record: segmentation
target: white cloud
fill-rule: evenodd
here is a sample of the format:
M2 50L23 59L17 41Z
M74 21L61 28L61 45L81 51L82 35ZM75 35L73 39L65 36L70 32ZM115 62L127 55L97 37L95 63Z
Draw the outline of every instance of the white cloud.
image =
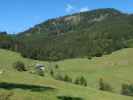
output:
M84 7L78 8L71 4L67 4L66 7L66 9L65 9L67 13L71 13L80 12L84 12L89 10L89 8L88 7Z
M68 12L69 13L74 11L75 9L75 7L73 5L69 4L67 4L66 7L66 12Z
M80 9L80 12L84 12L89 10L89 8L88 7L84 7Z

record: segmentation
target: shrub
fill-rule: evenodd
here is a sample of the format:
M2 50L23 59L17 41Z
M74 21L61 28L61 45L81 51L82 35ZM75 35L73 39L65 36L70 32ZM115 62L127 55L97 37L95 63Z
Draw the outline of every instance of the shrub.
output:
M50 73L51 74L49 75L54 76L54 72L51 68Z
M105 81L101 78L99 81L99 90L106 91L112 91L112 88L108 83L104 82Z
M92 56L88 56L88 59L91 60L92 58Z
M74 83L78 85L80 85L87 86L87 82L85 78L82 76L81 77L77 77Z
M71 78L67 75L65 75L57 74L55 77L56 80L59 80L67 82L72 82L72 78Z
M72 82L72 79L67 75L64 76L64 81L68 82Z
M100 53L96 53L95 55L96 57L100 57L104 54Z
M18 61L13 64L13 65L16 70L21 71L26 71L26 69L25 65L22 61Z
M121 91L121 93L122 95L133 96L133 85L131 84L122 84Z
M84 100L80 97L77 97L67 96L57 96L58 99L63 100Z
M40 70L38 70L37 73L38 75L43 76L44 76L44 71Z
M76 78L75 82L74 83L78 85L79 83L80 85L80 81L79 78Z
M56 64L55 67L57 70L59 67L59 65Z
M80 84L84 86L87 86L87 82L85 78L83 76L81 77L80 78Z

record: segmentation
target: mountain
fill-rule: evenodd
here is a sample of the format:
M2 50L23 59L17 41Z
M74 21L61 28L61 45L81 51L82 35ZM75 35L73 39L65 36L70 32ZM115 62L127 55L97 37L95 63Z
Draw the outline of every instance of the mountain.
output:
M103 55L104 54L108 54L120 49L129 47L128 46L128 41L132 40L133 38L133 15L123 13L115 9L111 8L106 8L104 9L98 9L90 11L78 13L61 17L53 19L48 20L31 28L30 29L18 34L17 39L23 43L23 44L24 45L19 47L19 52L25 57L26 57L43 60L60 60L68 58L88 57L89 59L92 57L96 56L98 57Z

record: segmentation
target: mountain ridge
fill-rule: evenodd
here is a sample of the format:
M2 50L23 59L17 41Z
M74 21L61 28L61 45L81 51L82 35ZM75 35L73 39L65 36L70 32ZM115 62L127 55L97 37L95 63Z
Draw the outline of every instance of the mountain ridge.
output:
M100 9L84 12L74 14L57 18L49 20L40 24L39 24L32 28L26 31L19 34L17 35L18 39L22 41L25 46L21 48L20 52L21 52L23 56L36 59L47 60L60 60L62 59L71 58L89 56L89 57L100 56L104 54L107 54L119 49L127 47L127 40L129 40L133 38L133 18L131 15L123 13L119 11L112 8L108 8L106 9ZM31 54L28 54L30 50Z
M103 13L104 12L105 14L106 11L110 13L118 15L119 14L125 14L120 11L113 8L102 8L100 9L95 9L90 11L80 12L67 15L54 18L49 19L40 23L41 24L37 24L31 28L27 29L26 31L18 33L18 35L20 35L31 30L29 29L33 29L32 28L42 26L40 25L50 22L48 21L53 21L57 20L57 21L65 18L75 16L81 14L81 15L89 13L93 13L91 14L98 12L99 13Z

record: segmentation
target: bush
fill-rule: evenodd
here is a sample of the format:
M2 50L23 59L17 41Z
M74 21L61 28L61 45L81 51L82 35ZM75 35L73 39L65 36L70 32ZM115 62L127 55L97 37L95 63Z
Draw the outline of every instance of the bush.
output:
M54 76L54 72L51 68L50 73L51 74L49 75Z
M80 79L80 84L84 86L87 86L87 82L85 78L82 76Z
M79 78L76 78L75 82L74 83L78 85L79 84L80 84Z
M59 65L56 64L55 67L57 70L59 67Z
M72 79L67 75L64 76L64 81L68 82L72 82Z
M121 93L122 95L133 96L133 85L131 84L122 84L122 85Z
M99 90L106 91L112 91L112 87L107 83L106 84L102 78L99 80Z
M84 100L80 97L77 97L67 96L57 96L58 99L63 100Z
M40 70L38 70L37 73L39 76L44 76L44 71Z
M67 75L65 75L57 74L55 77L56 80L59 80L67 82L72 82L72 78L71 78Z
M25 65L22 61L18 61L13 64L13 65L16 70L21 71L26 71L26 69Z
M88 56L88 59L91 60L93 58L90 56Z
M85 78L83 76L76 78L76 79L74 83L78 85L80 85L87 86L87 82Z

